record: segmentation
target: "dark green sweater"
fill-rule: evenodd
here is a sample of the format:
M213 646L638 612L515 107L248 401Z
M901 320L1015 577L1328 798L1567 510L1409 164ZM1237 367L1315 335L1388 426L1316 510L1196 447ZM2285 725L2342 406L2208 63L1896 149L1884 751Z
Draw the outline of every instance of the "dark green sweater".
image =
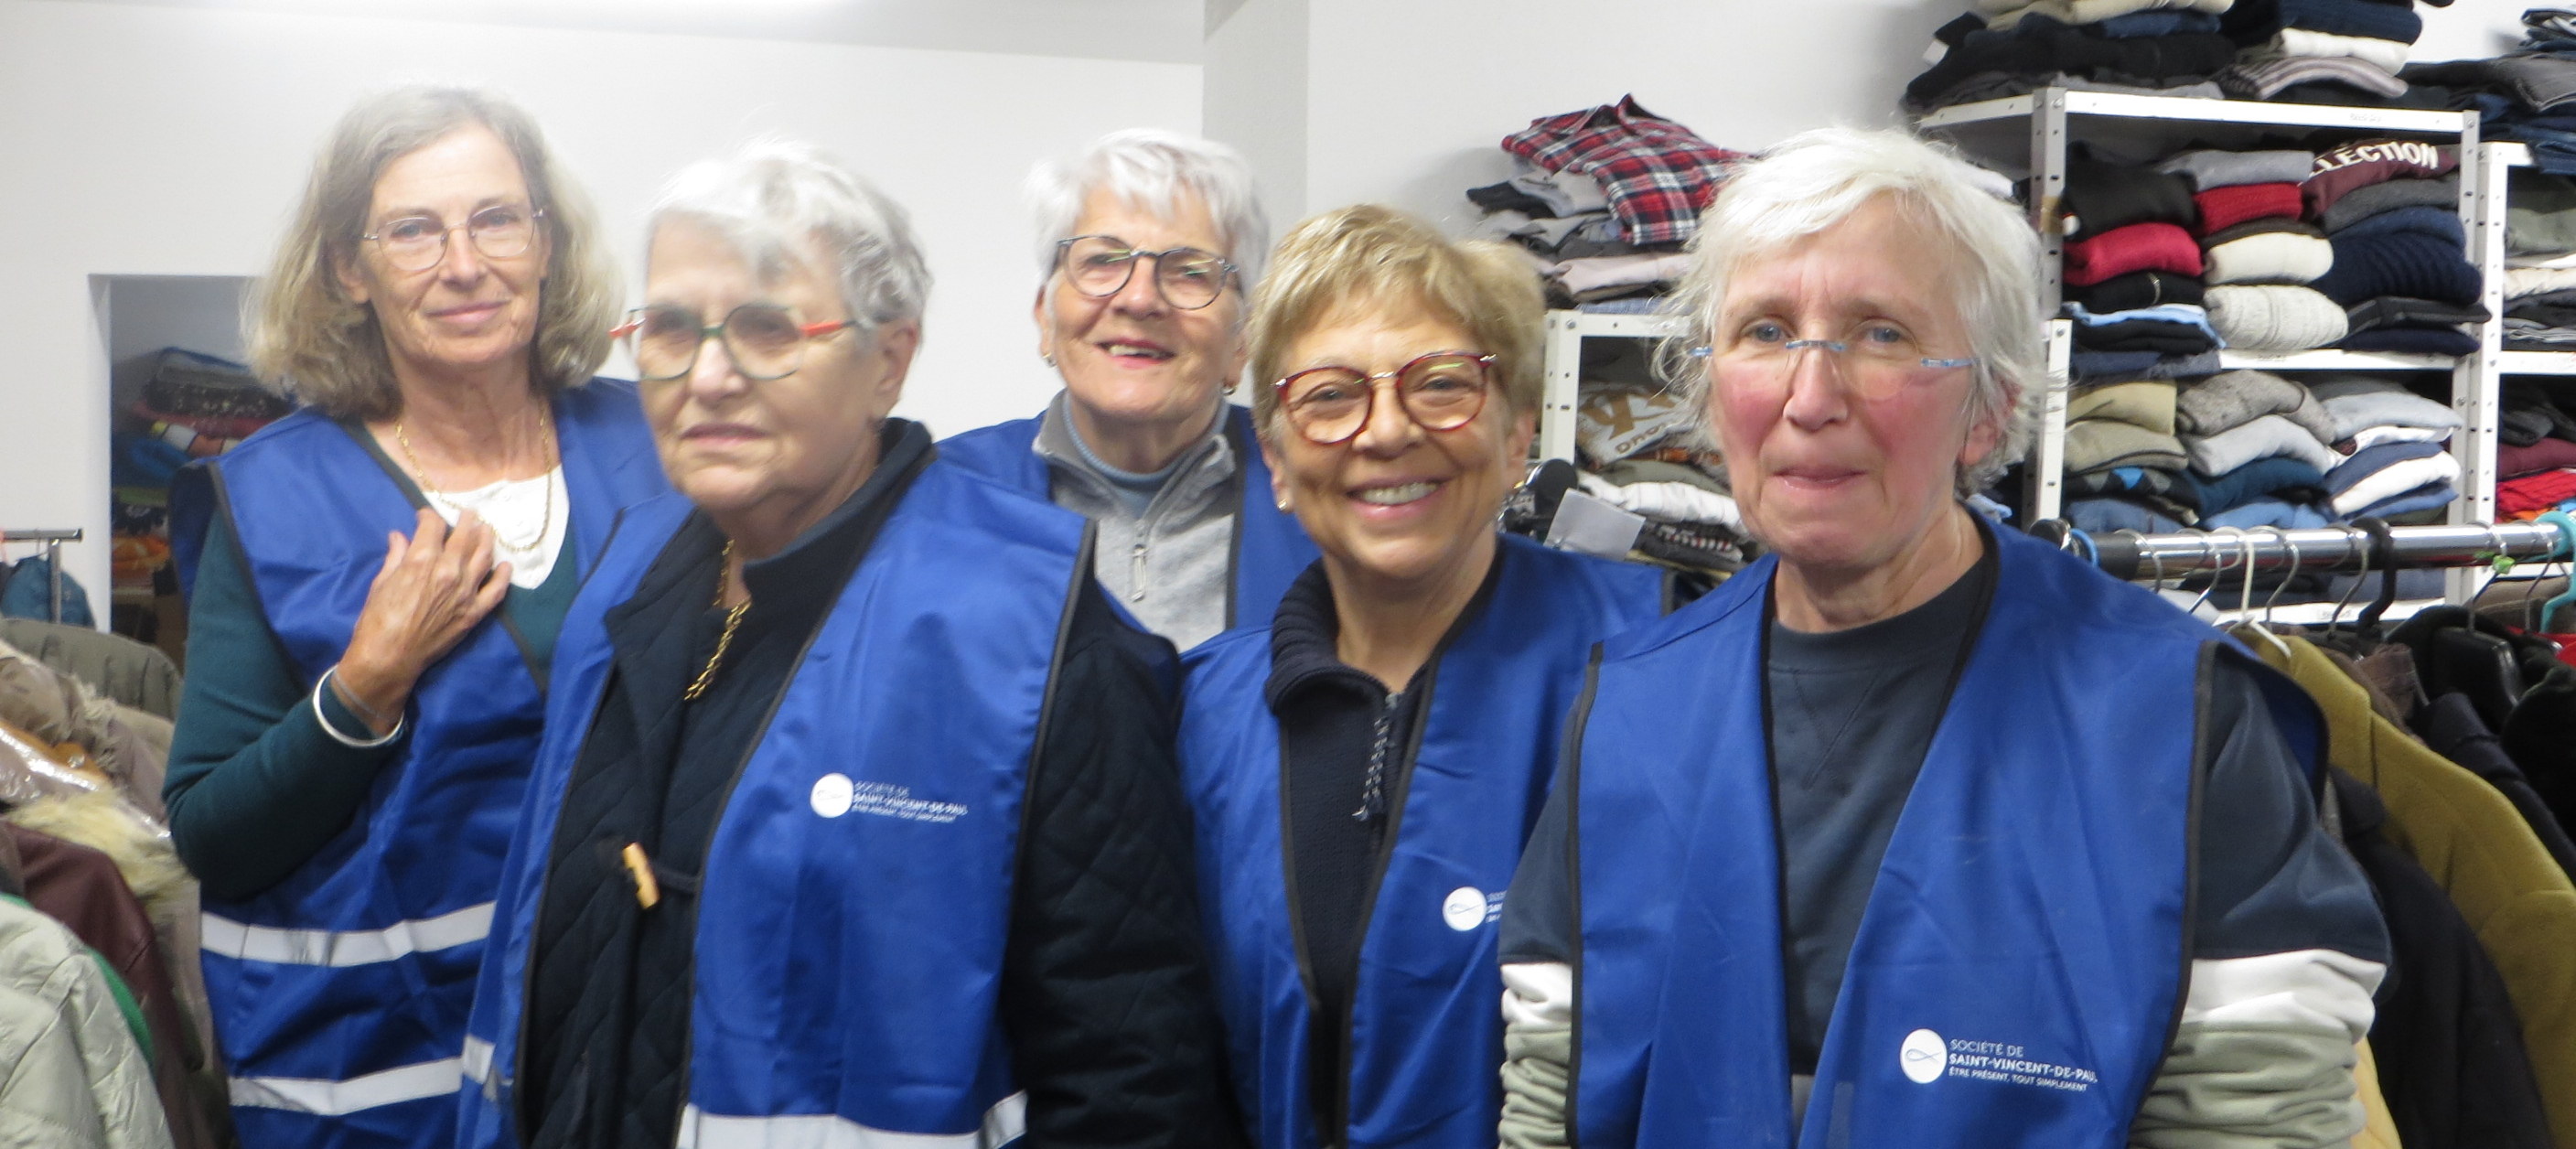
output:
M190 603L188 662L164 789L174 847L210 897L228 900L250 897L280 882L342 832L364 803L379 769L400 755L409 733L380 747L352 748L321 728L313 702L316 685L298 670L269 629L241 548L224 516L216 515L209 531ZM543 672L580 578L568 530L562 552L546 582L534 589L510 588L501 609L523 637L537 670ZM330 724L344 734L365 737L369 727L326 689L319 700Z

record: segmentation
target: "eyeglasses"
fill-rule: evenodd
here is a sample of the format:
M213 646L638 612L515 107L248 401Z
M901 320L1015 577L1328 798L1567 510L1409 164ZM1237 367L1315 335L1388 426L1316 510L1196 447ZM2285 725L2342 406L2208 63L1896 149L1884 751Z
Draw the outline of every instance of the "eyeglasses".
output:
M776 304L755 302L738 305L719 323L707 326L693 309L670 305L649 306L630 312L628 322L610 331L612 336L627 342L643 381L667 381L685 377L693 371L703 342L709 337L719 338L735 372L752 381L769 381L785 377L800 368L807 342L856 326L855 320L802 324L790 309Z
M1392 372L1370 374L1347 366L1323 366L1300 371L1273 383L1274 392L1290 426L1311 443L1330 446L1356 438L1372 418L1379 380L1392 380L1398 401L1412 421L1429 431L1449 431L1465 425L1478 416L1491 389L1492 354L1445 350L1419 356Z
M1154 283L1163 301L1176 308L1193 311L1212 305L1239 268L1215 254L1186 246L1157 251L1137 250L1114 236L1085 235L1057 241L1057 257L1069 283L1084 295L1099 298L1114 296L1128 284L1138 261L1150 258L1156 263Z
M1813 348L1834 354L1843 382L1863 400L1878 401L1891 398L1922 378L1926 369L1948 370L1975 366L1979 359L1928 356L1908 331L1890 324L1865 324L1841 339L1795 338L1787 328L1772 321L1755 321L1726 348L1693 347L1690 354L1710 359L1712 382L1721 389L1744 395L1770 397L1785 394L1796 371L1799 351Z
M435 216L408 216L386 221L373 232L359 236L362 241L375 242L387 261L401 271L421 271L435 266L445 258L449 237L455 230L464 229L477 252L489 259L509 259L528 252L544 209L501 204L472 213L464 223L450 226Z

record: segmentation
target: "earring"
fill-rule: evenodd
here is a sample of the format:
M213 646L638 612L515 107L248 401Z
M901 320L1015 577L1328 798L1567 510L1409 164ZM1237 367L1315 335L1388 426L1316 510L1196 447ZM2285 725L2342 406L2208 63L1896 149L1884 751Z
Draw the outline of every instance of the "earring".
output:
M1041 357L1043 361L1048 367L1053 368L1056 366L1056 362L1051 354L1043 353Z
M1283 496L1275 499L1275 504L1278 511L1285 512L1290 511L1290 501Z

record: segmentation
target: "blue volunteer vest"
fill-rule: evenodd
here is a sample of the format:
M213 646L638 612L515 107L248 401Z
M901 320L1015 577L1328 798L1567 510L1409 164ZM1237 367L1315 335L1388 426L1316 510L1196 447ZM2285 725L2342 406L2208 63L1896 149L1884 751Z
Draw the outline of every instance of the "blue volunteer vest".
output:
M1662 579L1653 569L1552 551L1519 537L1503 537L1496 585L1484 608L1437 658L1414 767L1396 793L1394 839L1362 941L1347 1048L1348 1146L1492 1146L1500 1113L1501 994L1496 938L1501 899L1550 787L1560 731L1594 642L1657 616ZM1264 699L1273 661L1268 627L1213 638L1188 656L1180 739L1183 780L1195 812L1201 900L1238 1095L1264 1149L1308 1149L1319 1144L1309 1087L1308 1034L1310 1011L1283 835L1284 786L1278 725Z
M2253 667L2302 761L2315 762L2322 735L2314 708L2227 639L2151 596L2022 535L1995 531L2001 566L1991 607L1899 821L1855 939L1797 1144L1813 1147L1918 1145L2119 1149L2171 1039L2189 960L2197 743L2226 733L2199 728L2209 660L2237 657ZM1584 1148L1792 1145L1777 847L1764 716L1766 608L1774 561L1765 559L1662 623L1605 644L1569 760L1580 927L1572 1126Z
M1262 456L1247 409L1229 404L1225 409L1226 430L1240 470L1242 499L1235 520L1230 602L1227 617L1228 629L1261 625L1272 616L1290 584L1319 554L1294 517L1278 509L1273 501L1270 472ZM1052 499L1049 464L1034 451L1041 418L1026 418L967 431L939 442L939 457L1042 500Z
M1039 745L1057 646L1087 568L1087 527L1079 517L934 460L913 479L815 636L726 800L702 871L683 1147L900 1144L910 1149L1001 1145L1019 1136L1024 1104L1014 1085L996 1006L1028 768ZM631 511L564 624L546 736L499 898L493 961L486 963L474 1001L459 1146L519 1145L516 1093L528 965L557 813L613 665L603 616L626 600L693 508L676 494Z
M246 900L205 899L203 963L216 1030L229 1067L235 1123L246 1146L446 1146L465 1014L542 715L544 691L507 622L495 611L415 685L402 752L381 770L352 824L277 886ZM211 515L228 514L271 629L308 689L342 654L381 562L387 533L415 530L415 506L385 467L342 426L308 409L268 427L216 461L189 470L174 491L174 526L191 584ZM563 561L585 569L598 554L618 510L668 490L631 383L599 379L555 398L554 417L572 512Z

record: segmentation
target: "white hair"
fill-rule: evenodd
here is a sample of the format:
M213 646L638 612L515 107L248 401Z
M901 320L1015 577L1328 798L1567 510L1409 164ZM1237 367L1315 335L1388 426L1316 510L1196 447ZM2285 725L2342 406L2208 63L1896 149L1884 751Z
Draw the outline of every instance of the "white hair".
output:
M1984 190L1981 173L1947 148L1896 130L1829 128L1800 133L1737 170L1705 213L1687 250L1693 259L1668 308L1684 320L1684 331L1664 344L1661 357L1665 381L1707 420L1707 361L1691 349L1720 345L1717 326L1730 277L1749 260L1770 255L1841 223L1881 195L1892 197L1911 223L1950 246L1964 271L1955 293L1976 363L1969 403L1973 424L1996 429L1997 446L1957 477L1962 492L1980 489L2026 452L2035 424L2035 412L2046 385L2039 241L2019 209Z
M833 274L850 315L873 328L921 318L932 278L905 211L868 181L810 144L770 137L747 145L732 158L697 162L674 176L653 205L647 221L647 240L666 222L684 220L707 227L725 240L764 281L773 281L807 258L810 242L831 265L817 270Z
M1104 136L1073 156L1041 163L1031 170L1025 187L1037 223L1036 254L1042 281L1054 271L1058 241L1071 237L1091 193L1106 190L1124 202L1169 218L1178 214L1183 192L1195 193L1209 212L1227 249L1220 254L1239 268L1240 286L1247 296L1258 281L1269 250L1269 230L1249 164L1235 150L1214 142L1154 129L1127 129Z

